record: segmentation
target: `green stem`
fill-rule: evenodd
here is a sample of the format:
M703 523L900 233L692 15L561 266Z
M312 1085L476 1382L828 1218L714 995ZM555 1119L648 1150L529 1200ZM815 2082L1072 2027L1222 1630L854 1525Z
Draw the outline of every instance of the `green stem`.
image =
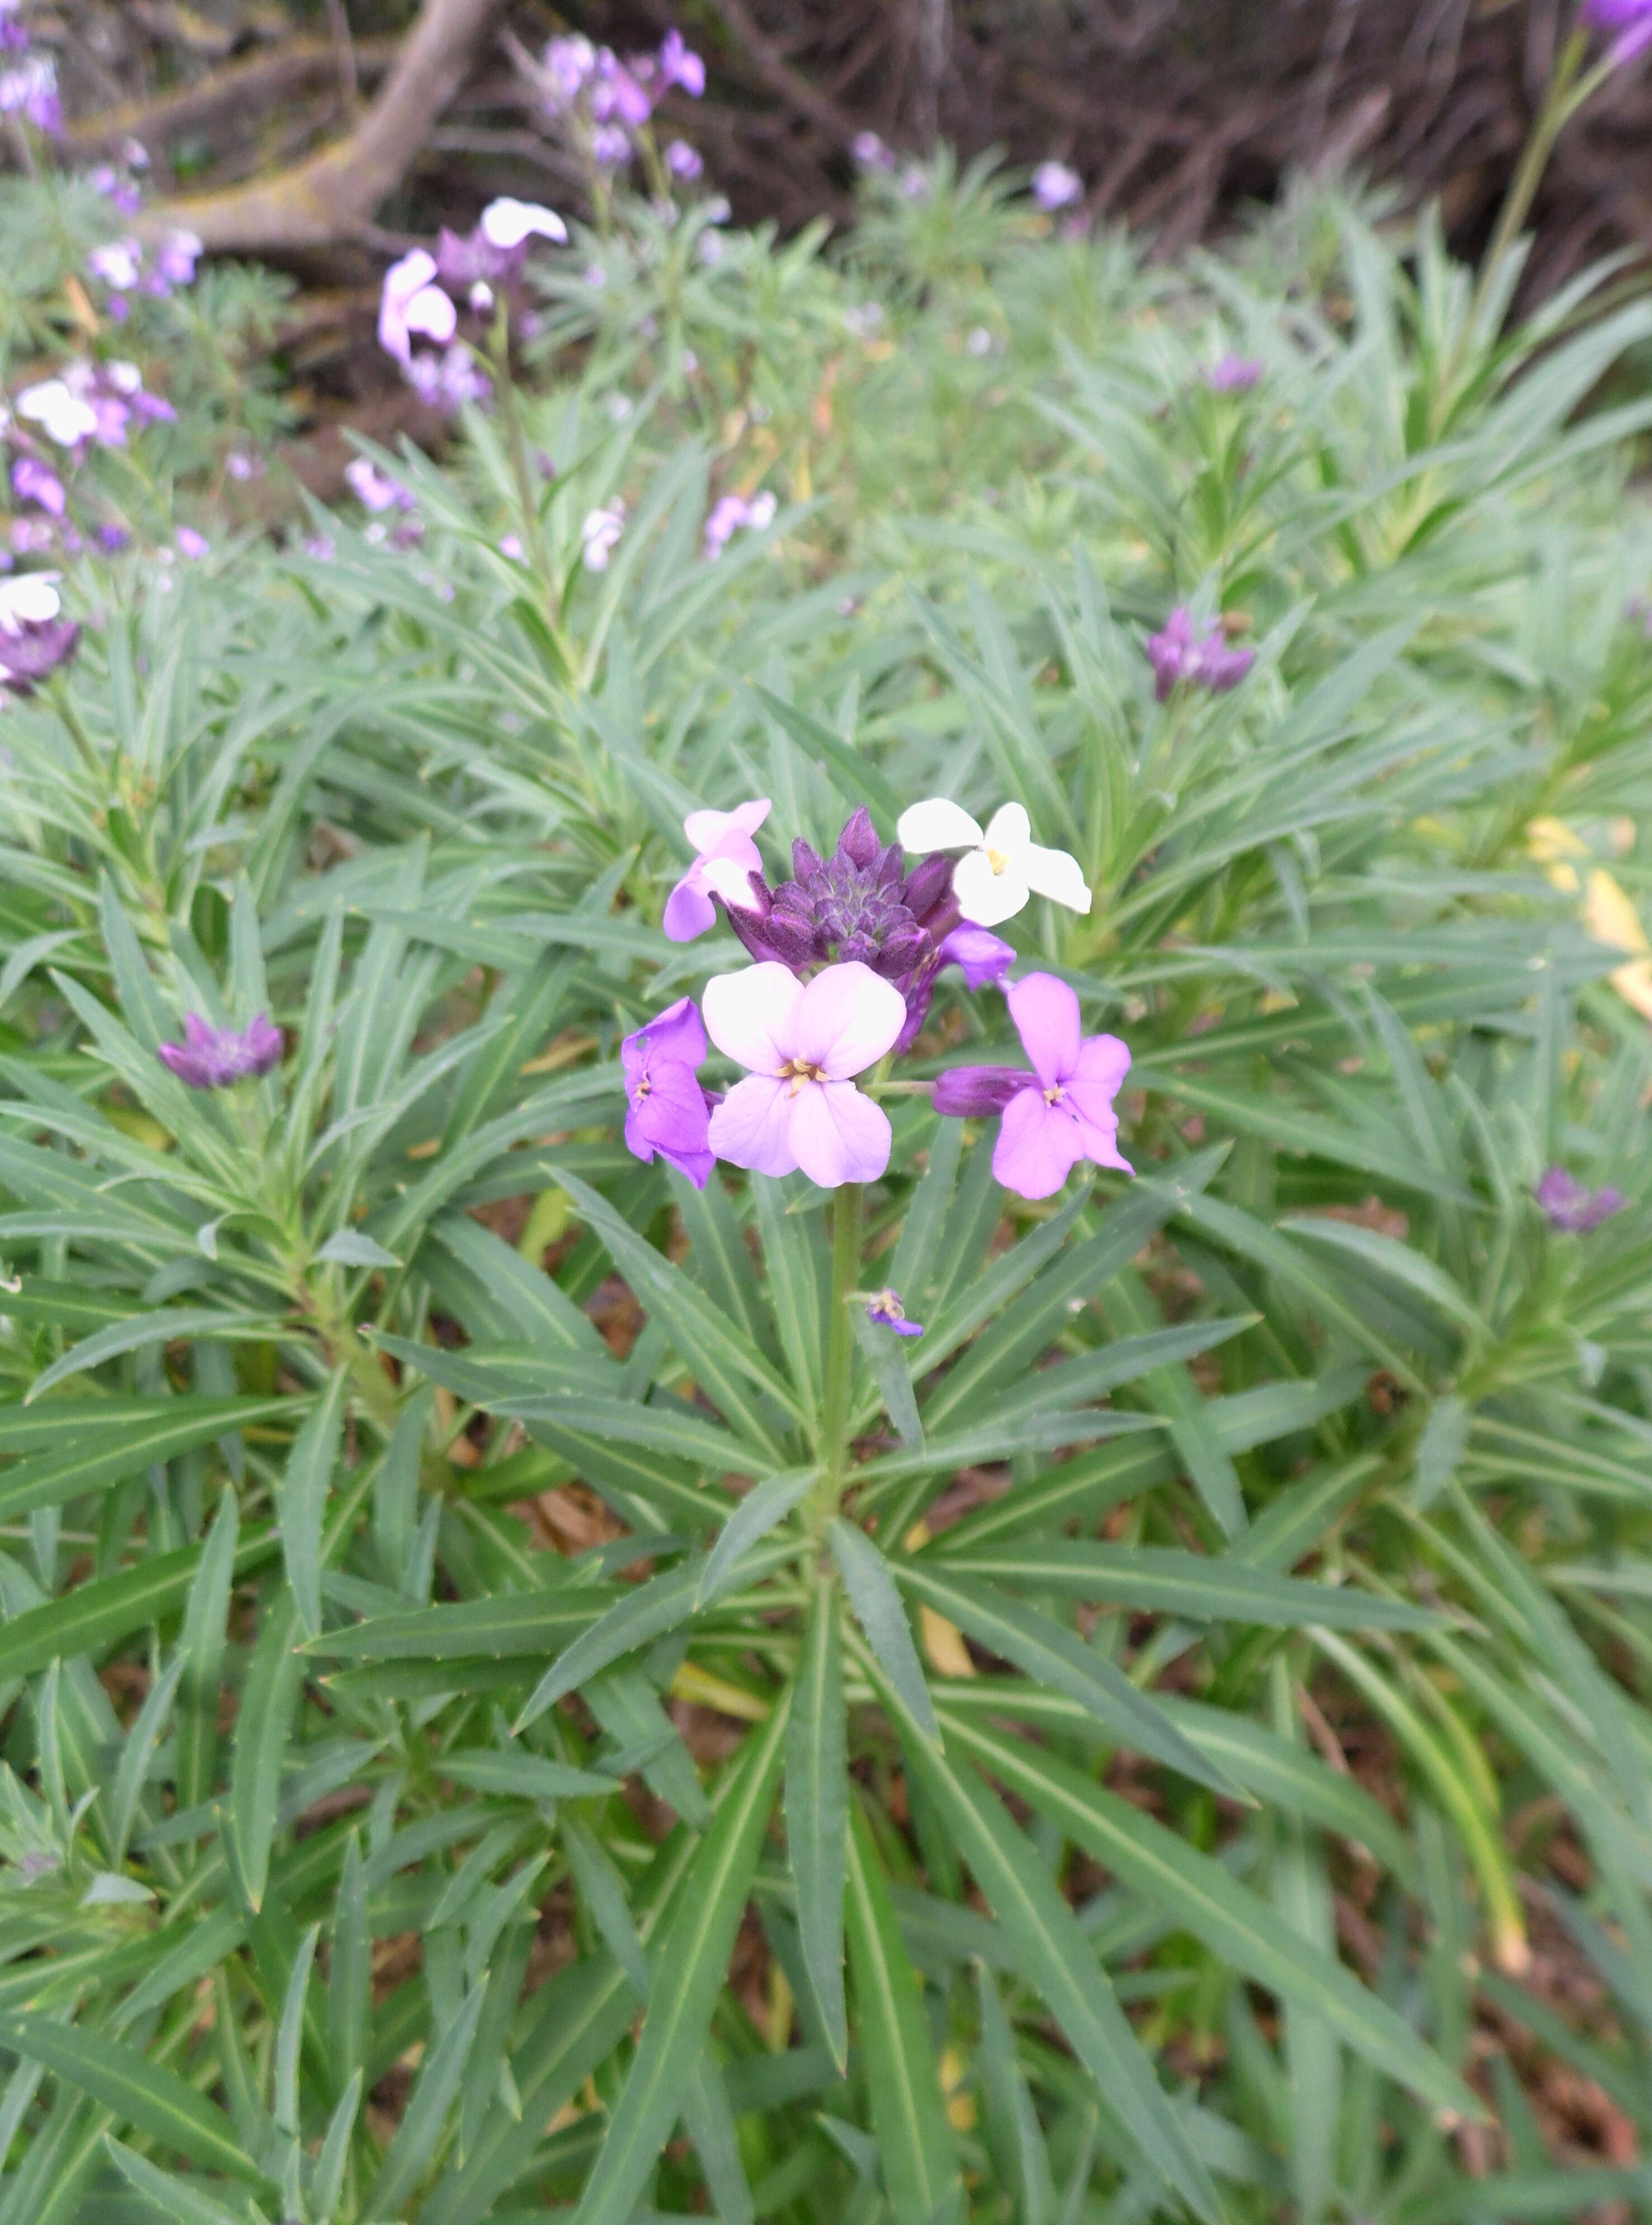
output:
M1507 193L1476 285L1470 324L1477 325L1499 269L1520 234L1560 131L1613 70L1610 57L1604 58L1579 82L1577 78L1588 48L1587 33L1576 31L1561 51L1542 106L1534 122Z
M839 1187L835 1193L830 1307L820 1451L826 1467L820 1493L828 1514L836 1511L849 1469L849 1430L854 1338L849 1307L860 1277L863 1187L852 1182Z

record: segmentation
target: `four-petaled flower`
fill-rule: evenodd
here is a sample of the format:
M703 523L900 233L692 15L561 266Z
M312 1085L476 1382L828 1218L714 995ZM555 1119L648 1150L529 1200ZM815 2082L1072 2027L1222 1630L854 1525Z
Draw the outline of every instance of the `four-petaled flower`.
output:
M582 523L581 536L584 561L586 569L595 572L605 571L623 532L627 512L624 502L617 498L611 504L591 510Z
M1187 681L1219 693L1232 689L1247 675L1255 661L1255 651L1250 648L1228 649L1221 624L1214 623L1201 634L1196 634L1192 613L1185 605L1174 608L1161 631L1149 637L1146 649L1155 675L1156 700L1165 702L1176 686Z
M627 1146L637 1158L650 1163L656 1153L683 1173L698 1189L704 1189L715 1161L706 1139L710 1105L694 1072L708 1051L706 1032L693 1001L685 997L623 1041L620 1052L627 1099L624 1133Z
M417 247L389 267L384 276L378 325L379 344L406 368L411 364L413 336L423 336L443 346L453 339L457 326L457 311L450 296L434 282L439 269L434 258L424 249Z
M12 464L10 477L12 487L20 500L35 504L58 519L65 517L66 508L66 493L60 479L36 457L22 456Z
M1112 1036L1082 1036L1079 998L1069 985L1048 973L1034 973L1006 991L1006 1002L1034 1070L984 1067L953 1068L937 1078L934 1099L936 1112L953 1117L1003 1116L992 1161L993 1174L1003 1186L1030 1200L1050 1196L1063 1185L1073 1165L1083 1160L1133 1173L1117 1149L1117 1118L1112 1104L1131 1063L1127 1046Z
M806 986L778 961L763 961L736 973L712 977L704 993L706 1032L719 1049L750 1070L712 1113L707 1137L713 1152L733 1164L776 1177L800 1169L823 1189L876 1179L886 1168L891 1144L890 1123L879 1107L854 1087L853 1078L889 1052L901 1031L907 1011L901 992L858 960L829 966Z
M1548 1169L1535 1189L1535 1199L1554 1228L1569 1233L1588 1233L1623 1209L1628 1201L1624 1194L1611 1185L1592 1192L1583 1186L1567 1169L1555 1164Z
M867 1320L887 1328L901 1337L918 1337L924 1334L923 1325L908 1318L900 1294L890 1287L885 1287L873 1294L865 1309Z
M217 1028L192 1012L184 1019L185 1043L162 1043L157 1051L163 1063L189 1087L199 1089L219 1088L269 1074L280 1062L283 1047L281 1031L261 1012L244 1031Z
M964 850L953 872L953 895L964 919L991 928L1020 912L1035 891L1083 914L1091 910L1092 895L1079 862L1068 853L1032 843L1028 814L1019 803L1005 803L984 829L956 803L938 796L908 808L898 822L898 840L908 849L921 852Z
M760 904L749 877L762 871L762 858L752 838L771 809L769 798L742 802L731 814L706 808L688 815L683 821L686 834L698 853L693 865L674 888L665 904L662 924L667 937L679 942L693 940L716 923L712 895L720 896L726 905L756 910Z

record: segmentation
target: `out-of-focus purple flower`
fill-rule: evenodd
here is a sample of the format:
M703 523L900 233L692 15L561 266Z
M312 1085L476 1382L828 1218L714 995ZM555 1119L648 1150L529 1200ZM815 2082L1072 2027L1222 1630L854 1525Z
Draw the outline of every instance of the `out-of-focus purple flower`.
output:
M1178 684L1187 681L1221 693L1235 688L1248 674L1255 661L1255 651L1250 648L1229 649L1220 623L1213 623L1202 636L1196 633L1192 614L1185 605L1174 610L1161 633L1148 637L1147 650L1155 675L1155 696L1162 704Z
M184 526L178 528L175 537L179 552L187 561L196 561L204 558L209 554L209 544L206 537L192 527Z
M9 540L12 549L20 554L44 553L54 547L54 527L47 518L18 517L13 521L9 529Z
M416 508L416 498L401 483L381 471L367 457L358 457L345 467L344 476L346 483L368 510L378 514L391 510L411 511Z
M129 292L138 284L142 263L142 248L135 238L102 244L92 249L86 256L86 267L92 276L118 292Z
M66 516L66 495L61 480L46 464L33 456L21 456L11 466L10 479L12 487L20 500L33 503L60 520Z
M421 353L412 357L404 374L426 405L453 414L466 404L484 402L491 393L491 383L466 347L457 343L440 354Z
M0 0L0 53L25 51L29 44L29 35L18 13L19 0Z
M20 696L28 695L37 682L72 658L79 644L79 626L73 621L59 618L35 624L26 624L10 631L0 626L0 688Z
M580 529L585 568L597 573L606 570L623 531L626 517L626 504L617 498L609 505L589 511Z
M605 168L617 168L629 161L632 151L630 137L623 127L611 124L598 124L592 132L592 157L598 166Z
M724 495L713 507L705 526L704 547L707 560L718 558L735 533L744 529L763 530L772 523L777 509L776 497L771 491L765 490L749 498L737 494Z
M133 415L132 408L117 396L94 391L90 399L95 422L93 437L98 446L105 447L124 447L127 444L127 434Z
M522 562L525 557L525 549L521 538L514 533L508 533L501 538L497 545L500 553L512 561Z
M896 162L896 157L876 132L866 130L856 135L851 143L851 153L856 162L864 168L887 174L894 171Z
M729 814L706 808L687 815L684 828L697 853L693 864L671 891L663 910L662 929L668 938L679 942L693 940L715 924L716 913L711 897L717 894L731 909L758 910L761 900L751 886L751 875L762 875L762 858L752 838L769 813L769 798L744 802Z
M130 534L125 528L115 523L104 523L97 528L93 537L98 548L105 555L115 555L120 553L130 543Z
M154 254L155 275L166 288L186 288L193 282L197 263L205 248L200 238L186 230L175 230L167 234Z
M706 1139L711 1106L694 1071L707 1055L706 1035L693 1001L685 997L623 1042L620 1053L628 1105L623 1131L627 1147L642 1161L650 1163L657 1153L698 1188L704 1189L716 1160Z
M597 65L597 53L590 41L579 35L554 38L548 43L541 54L541 66L548 81L547 92L548 103L555 112L572 107L593 77Z
M1078 202L1083 196L1083 181L1074 170L1061 162L1051 158L1038 165L1032 174L1031 185L1035 199L1044 212L1051 213Z
M1008 989L1005 998L1033 1071L1000 1068L957 1068L938 1077L934 1098L936 1112L953 1117L1003 1116L992 1161L994 1176L1005 1187L1030 1200L1052 1195L1081 1159L1133 1173L1117 1146L1117 1119L1112 1105L1131 1063L1128 1047L1111 1035L1082 1037L1079 999L1071 986L1053 975L1035 972Z
M174 406L163 397L142 390L134 396L131 405L131 415L141 428L161 422L172 423L176 422L177 413Z
M1230 350L1204 372L1205 384L1214 392L1231 393L1248 391L1256 385L1263 375L1264 366L1259 358L1244 357Z
M1608 53L1608 60L1613 67L1624 67L1652 47L1652 0L1583 0L1582 18L1592 29L1605 35L1617 34Z
M669 143L665 150L665 162L671 174L687 182L696 181L704 174L704 162L698 150L684 139L677 138Z
M705 1028L719 1049L750 1071L712 1112L707 1141L716 1156L756 1172L779 1176L800 1169L821 1188L877 1179L887 1165L891 1141L889 1123L879 1106L856 1088L852 1080L891 1048L904 1018L903 999L892 985L860 963L833 964L805 986L782 965L768 961L708 981L704 997Z
M1554 1228L1570 1233L1588 1233L1624 1208L1629 1201L1617 1189L1609 1186L1592 1191L1582 1186L1567 1169L1555 1164L1548 1169L1534 1191L1536 1201Z
M924 1026L940 973L953 963L959 966L970 992L1002 983L1016 955L1014 947L988 929L966 921L951 929L903 985L908 1017L894 1049L897 1055L909 1049Z
M920 1337L925 1333L923 1325L909 1319L907 1315L899 1293L890 1287L884 1287L872 1295L865 1308L868 1321L889 1328L900 1337Z
M60 136L63 130L63 112L54 61L46 55L32 52L14 68L0 73L0 114L21 115L37 130L49 136Z
M704 94L706 79L704 59L687 47L680 30L674 27L667 31L659 51L658 64L659 81L662 89L675 86L697 98Z
M435 260L425 249L415 249L389 267L383 279L378 326L379 344L406 368L410 364L413 337L423 336L443 346L453 338L458 315L451 298L434 282L438 274Z
M118 212L130 215L136 212L142 203L141 190L136 182L110 163L96 166L89 174L87 181L98 193L111 201Z
M267 469L263 459L250 452L237 450L229 453L225 460L225 467L228 476L238 483L244 484L264 476Z
M332 562L335 555L335 544L332 537L325 534L306 536L302 542L303 553L313 561L322 562Z
M633 72L606 47L598 50L591 91L591 114L598 124L616 122L636 130L649 121L653 105L650 93Z
M283 1049L282 1036L265 1014L259 1014L244 1031L217 1028L192 1012L184 1020L185 1043L163 1043L158 1048L158 1056L171 1071L191 1087L200 1089L226 1087L245 1080L263 1077L280 1062Z

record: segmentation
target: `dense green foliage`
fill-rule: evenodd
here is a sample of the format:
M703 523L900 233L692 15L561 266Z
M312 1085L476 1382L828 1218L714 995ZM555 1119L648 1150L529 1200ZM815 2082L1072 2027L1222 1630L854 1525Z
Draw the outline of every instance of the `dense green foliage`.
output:
M1489 2006L1652 2139L1650 1045L1586 925L1635 904L1652 765L1652 649L1630 614L1652 546L1623 488L1646 407L1597 399L1652 314L1578 290L1513 337L1427 232L1414 250L1327 197L1293 205L1230 260L1169 275L1110 239L1055 239L990 176L939 165L927 198L881 186L841 255L648 214L562 258L514 417L475 418L446 466L380 456L417 494L418 545L322 518L330 555L247 540L163 568L142 548L66 582L87 629L75 664L1 716L0 1676L0 2225L152 2220L615 2225L668 2212L824 2225L1564 2216L1652 2189L1622 2158L1556 2162ZM1009 796L1086 868L1089 917L1035 905L1005 930L1133 1051L1122 1140L1134 1164L1030 1207L991 1181L989 1137L900 1097L889 1175L867 1190L863 1276L897 1285L927 1330L902 1354L855 1346L845 1466L830 1438L833 1208L806 1183L716 1175L704 1194L623 1149L618 1037L741 957L731 935L674 946L658 929L689 809L766 793L781 844L940 792L984 812ZM155 1057L187 1011L243 1023L268 1009L288 1034L279 1073L233 1094L189 1092ZM1142 637L1183 600L1257 646L1244 686L1156 703ZM942 990L919 1057L1019 1056L998 996ZM1587 1235L1550 1227L1531 1193L1551 1163L1632 1201ZM709 495L768 483L783 498L774 527L702 555ZM630 512L607 570L581 565L581 522L617 497ZM1214 393L1200 375L1228 347L1263 362L1250 391ZM1531 1937L1578 1979L1564 2002L1532 1977Z

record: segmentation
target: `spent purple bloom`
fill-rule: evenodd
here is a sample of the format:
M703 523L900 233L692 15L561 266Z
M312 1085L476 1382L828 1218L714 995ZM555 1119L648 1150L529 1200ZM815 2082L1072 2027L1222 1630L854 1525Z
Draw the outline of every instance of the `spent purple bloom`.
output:
M1202 635L1196 633L1192 613L1184 605L1174 609L1161 632L1148 637L1147 651L1155 675L1155 696L1162 704L1179 683L1190 682L1219 693L1232 689L1247 675L1256 660L1253 649L1228 649L1220 623L1212 624Z
M997 1111L1002 1119L992 1161L994 1176L1005 1187L1030 1200L1050 1196L1063 1185L1074 1164L1083 1160L1133 1172L1117 1148L1117 1119L1112 1105L1130 1064L1130 1054L1121 1040L1108 1035L1083 1037L1078 997L1069 985L1048 973L1034 973L1008 989L1005 1000L1033 1068L959 1068L938 1078L934 1096L936 1112L953 1117L983 1117Z
M11 486L21 501L31 502L60 520L65 517L67 499L61 479L44 463L35 457L22 456L13 463L10 473Z
M706 1140L711 1106L694 1071L706 1056L707 1041L701 1018L691 998L684 998L622 1042L620 1055L628 1103L623 1132L627 1146L637 1158L650 1163L656 1154L678 1169L697 1189L704 1189L715 1162Z
M0 0L0 53L20 53L27 50L29 43L29 32L20 18L17 10L17 0Z
M900 1294L892 1288L886 1286L873 1294L866 1306L866 1317L870 1322L889 1328L901 1337L920 1337L925 1333L923 1325L908 1318Z
M1264 366L1259 358L1243 357L1231 351L1225 353L1204 372L1205 384L1214 392L1230 393L1248 391L1256 386L1263 374Z
M865 130L856 135L851 143L851 152L856 162L864 168L888 174L896 169L896 157L876 132Z
M279 1063L283 1049L282 1035L264 1013L257 1015L244 1030L218 1028L191 1012L184 1019L185 1043L162 1043L157 1055L168 1069L192 1088L219 1088L267 1074Z
M79 628L75 622L58 617L8 625L0 623L0 690L22 697L31 694L35 685L72 658L79 645Z
M1607 1186L1593 1192L1586 1189L1565 1168L1554 1164L1548 1169L1534 1191L1535 1201L1555 1228L1570 1233L1588 1233L1623 1209L1628 1201L1615 1187Z

